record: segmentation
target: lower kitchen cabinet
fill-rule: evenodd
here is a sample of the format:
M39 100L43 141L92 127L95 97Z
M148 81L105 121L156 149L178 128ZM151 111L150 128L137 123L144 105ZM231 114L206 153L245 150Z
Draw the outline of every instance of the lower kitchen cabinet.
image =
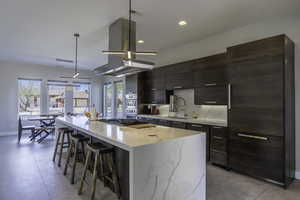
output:
M210 149L211 159L210 159L212 163L224 166L224 167L228 167L228 128L226 127L212 126L210 132Z
M215 164L226 167L228 166L228 154L226 152L220 151L219 151L212 149L210 152L210 161L214 164Z
M164 126L170 127L171 126L171 122L167 120L159 119L158 122L159 125Z
M136 119L142 122L153 124L158 124L158 119L149 118L143 117L139 117Z
M171 125L172 127L177 128L186 129L186 123L185 122L173 121L172 120Z
M272 180L272 182L276 182L281 185L284 181L284 153L283 148L284 144L283 137L266 136L250 133L252 134L244 133L230 133L230 140L229 155L230 153L229 162L230 168L235 170L249 175L267 180Z

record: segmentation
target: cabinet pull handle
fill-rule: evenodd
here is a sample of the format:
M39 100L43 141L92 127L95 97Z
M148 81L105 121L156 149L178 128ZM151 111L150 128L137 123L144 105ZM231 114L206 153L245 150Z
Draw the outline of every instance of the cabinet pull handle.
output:
M191 126L193 127L202 128L204 126L200 125L196 125L192 124Z
M216 104L218 102L214 101L206 101L203 103L210 104Z
M152 91L156 91L158 89L153 88Z
M240 137L242 137L254 139L266 141L269 139L266 137L259 136L246 134L238 133L237 135Z
M231 110L231 84L228 84L228 110Z
M224 139L222 137L214 136L213 137L215 139L220 140Z
M210 84L205 84L203 85L209 87L212 86L216 86L218 84L214 83L208 83Z
M217 126L213 126L213 128L218 129L222 129L224 127Z
M181 89L183 87L181 86L175 86L172 88L177 89Z

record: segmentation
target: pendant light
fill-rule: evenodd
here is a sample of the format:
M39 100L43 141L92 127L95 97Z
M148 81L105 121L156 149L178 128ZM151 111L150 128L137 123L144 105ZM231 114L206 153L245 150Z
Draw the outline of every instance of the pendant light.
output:
M153 51L143 51L137 52L139 51L133 51L131 46L131 42L132 38L131 39L131 34L132 28L131 30L132 17L132 13L134 12L132 9L131 0L129 0L129 22L128 20L129 26L128 24L129 28L128 41L129 42L128 46L128 50L113 50L103 51L102 50L103 54L118 55L126 56L127 60L131 61L134 56L132 55L138 55L153 56L157 55L157 52Z
M74 33L75 41L76 45L75 52L75 70L73 76L62 76L59 78L75 79L89 79L91 78L85 77L79 77L80 74L78 70L78 40L80 36L80 34L78 33Z

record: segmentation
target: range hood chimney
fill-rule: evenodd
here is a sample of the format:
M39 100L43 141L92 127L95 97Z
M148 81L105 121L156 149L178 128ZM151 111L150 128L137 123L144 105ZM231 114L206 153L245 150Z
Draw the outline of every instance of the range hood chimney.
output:
M138 73L144 71L153 69L155 63L144 61L140 61L135 59L135 55L133 53L130 60L126 54L124 56L111 54L108 57L108 64L98 67L93 71L98 75L106 75L120 77L124 76ZM115 50L119 51L121 50L125 51L129 50L129 20L121 18L109 26L109 50ZM131 21L131 51L136 51L136 22Z

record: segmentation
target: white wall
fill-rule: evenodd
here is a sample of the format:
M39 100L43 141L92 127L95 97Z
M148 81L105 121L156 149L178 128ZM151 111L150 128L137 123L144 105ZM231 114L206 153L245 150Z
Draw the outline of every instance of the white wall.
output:
M297 176L300 180L300 65L300 16L293 17L288 17L268 20L255 24L249 25L226 32L215 35L199 41L190 43L176 48L160 51L157 60L157 65L161 66L187 60L198 58L215 54L225 52L227 47L267 37L284 33L290 37L295 43L295 76L296 98L296 162ZM188 25L192 27L192 24Z
M17 96L18 85L17 84L17 78L24 78L43 79L41 86L42 87L41 91L45 94L41 94L41 112L45 113L48 107L47 104L47 98L42 98L47 96L47 80L63 80L58 77L64 75L71 75L74 71L71 69L65 69L61 67L46 66L30 64L26 63L14 62L0 61L0 135L16 134L17 126L18 101ZM98 84L97 80L92 80L92 104L95 99L96 106L100 106L97 98L99 97L99 90L97 90L96 84ZM66 105L66 108L72 109L72 101L68 101L70 105ZM82 75L90 75L90 71L82 71Z

